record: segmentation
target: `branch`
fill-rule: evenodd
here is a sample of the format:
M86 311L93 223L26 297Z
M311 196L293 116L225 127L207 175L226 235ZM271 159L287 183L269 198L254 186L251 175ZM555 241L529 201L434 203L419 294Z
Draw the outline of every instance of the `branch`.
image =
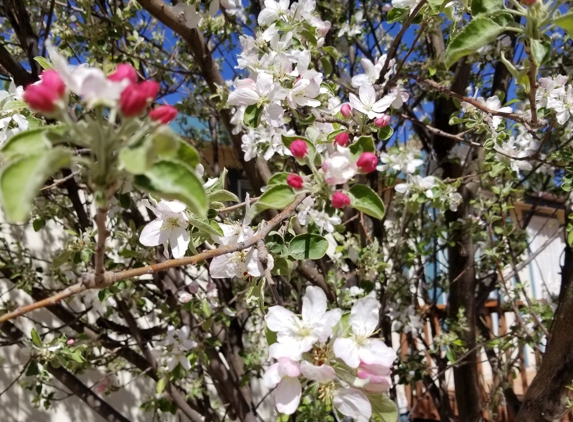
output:
M306 195L300 195L294 202L275 217L269 221L251 238L246 241L212 250L207 251L193 256L176 259L167 260L161 263L133 269L117 272L104 272L99 283L97 274L91 273L85 273L81 275L81 281L46 299L25 306L19 307L14 311L5 314L0 317L0 323L10 320L37 309L43 308L57 303L67 298L87 290L94 289L102 289L110 286L119 281L141 276L153 274L173 268L189 265L194 265L208 259L245 249L256 245L259 240L263 240L270 231L277 225L291 216L294 212L296 208L304 199Z
M548 124L547 120L536 120L535 122L517 113L511 113L501 112L497 110L493 110L480 103L475 99L461 95L447 88L440 85L436 82L430 79L424 79L416 77L411 78L420 81L449 96L470 104L473 106L486 113L492 115L504 117L522 124L529 130L532 128L537 128L546 126Z
M94 280L96 284L100 284L104 283L105 269L105 242L108 234L105 224L108 210L107 207L98 207L97 213L95 218L98 234L96 250L95 261L95 278Z

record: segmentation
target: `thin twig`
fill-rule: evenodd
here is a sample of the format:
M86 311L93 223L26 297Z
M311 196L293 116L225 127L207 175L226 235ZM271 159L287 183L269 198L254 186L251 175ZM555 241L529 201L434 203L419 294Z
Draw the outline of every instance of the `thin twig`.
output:
M293 215L296 208L304 199L306 195L299 195L294 202L275 217L267 222L255 235L246 241L197 254L193 256L169 260L156 264L138 268L117 272L104 272L102 282L96 284L96 278L94 273L84 273L81 277L81 281L50 297L40 301L24 306L19 307L15 310L0 316L0 323L10 320L25 314L34 310L53 305L65 299L82 292L91 289L101 289L106 288L119 281L142 276L154 274L162 271L187 265L194 265L205 260L230 253L242 250L256 245L258 241L264 239L269 232L280 223Z
M40 190L41 191L47 190L57 186L64 183L68 180L72 179L75 176L81 173L81 169L73 172L66 176L60 179L55 179L53 183L47 186L42 187Z
M227 207L217 210L217 213L224 213L233 211L242 208L246 206L246 202L242 202L242 203ZM258 197L254 198L250 198L250 200L249 204L252 204L258 200Z

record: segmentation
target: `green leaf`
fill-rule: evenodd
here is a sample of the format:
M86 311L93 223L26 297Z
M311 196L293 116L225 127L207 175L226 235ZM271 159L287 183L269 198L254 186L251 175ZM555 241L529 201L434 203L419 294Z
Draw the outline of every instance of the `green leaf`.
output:
M229 201L234 202L240 202L239 198L233 193L229 191L223 189L212 192L208 195L210 203L211 202L216 201L221 202L225 202Z
M295 191L287 185L272 185L264 192L251 209L257 214L267 209L283 209L292 203L296 197Z
M573 229L569 231L567 238L567 242L569 246L573 246Z
M442 7L448 0L429 0L428 3L433 14L437 14L441 11Z
M262 114L263 108L258 106L256 104L248 106L245 110L244 119L245 125L249 127L255 128L259 126Z
M37 232L41 230L45 225L46 223L44 219L40 218L36 219L35 219L32 224L34 231Z
M61 147L54 149L15 159L4 165L0 172L0 201L5 212L6 218L8 222L22 222L27 219L38 191L48 177L55 173L62 168L70 165L72 157L71 151Z
M119 160L122 167L131 174L136 175L142 174L150 168L156 157L156 152L151 137L147 137L138 143L133 145L127 145L121 148L119 152Z
M307 233L294 237L289 244L289 253L291 257L298 260L301 259L311 259L313 260L322 258L325 254L328 248L328 243L327 239L319 235Z
M190 211L200 216L205 216L208 208L207 197L201 181L196 175L192 168L180 162L176 161L161 160L153 164L144 174L135 176L134 181L142 189L168 200L178 200L185 203L189 207Z
M351 200L351 206L356 209L370 216L380 220L384 217L385 209L383 201L372 189L365 185L356 184L349 189L348 194Z
M541 65L549 60L551 52L551 43L545 40L531 39L531 49L532 57L534 62L537 66L541 66Z
M265 334L267 342L267 343L269 346L277 342L277 333L270 330L265 325Z
M372 407L373 415L378 415L382 422L396 422L399 416L398 413L398 409L394 401L390 399L387 395L383 394L369 394Z
M324 72L323 72L326 77L327 77L331 74L333 70L330 58L325 56L320 59Z
M51 144L46 134L49 129L45 127L41 127L24 131L12 136L4 145L0 151L4 159L8 161L18 156L26 156L31 154L35 154L51 149Z
M354 158L358 158L363 152L375 152L376 150L374 142L372 136L362 136L348 147Z
M450 41L446 50L445 64L448 69L463 57L475 52L480 48L496 40L499 35L504 32L505 28L499 25L490 18L480 17L473 20L467 25Z
M45 70L54 68L51 62L45 58L40 56L36 56L38 57L34 57L34 60Z
M167 383L167 378L165 377L163 377L159 379L156 384L156 391L158 395L161 395L165 388Z
M286 181L288 176L290 173L286 172L279 172L281 173L276 173L269 179L267 184L268 186L273 185L283 184L283 185L287 183Z
M42 347L42 342L40 337L38 333L35 328L32 328L31 333L31 339L35 346L36 345L38 347Z
M6 112L7 111L12 111L20 110L26 108L27 108L27 104L23 101L17 100L7 102L2 108L2 111Z
M201 231L214 235L219 236L223 236L224 234L221 228L217 225L211 225L209 221L205 218L194 216L188 216L189 222L191 225L195 227Z
M568 11L568 13L562 15L555 18L554 21L555 24L566 31L571 39L573 39L573 11Z
M179 144L179 147L175 159L181 162L194 168L200 163L200 158L197 150L186 142L182 140Z
M392 8L387 14L387 21L388 23L392 23L400 21L408 16L409 16L409 9L407 8Z
M158 155L166 158L170 158L174 156L178 153L179 145L180 142L186 144L185 141L181 140L177 135L169 126L165 125L160 125L151 136L155 150Z
M503 5L503 0L472 0L471 5L471 11L473 17L477 17L481 15L494 13L497 11L502 9Z
M281 275L289 279L291 276L293 268L293 260L289 258L281 257L274 257L274 265L272 271L271 269L271 274L276 275Z
M394 132L393 128L389 125L379 129L377 133L377 136L379 140L386 140L390 138L393 134Z
M40 372L37 361L35 360L31 360L26 371L25 375L28 376L35 376L40 374Z

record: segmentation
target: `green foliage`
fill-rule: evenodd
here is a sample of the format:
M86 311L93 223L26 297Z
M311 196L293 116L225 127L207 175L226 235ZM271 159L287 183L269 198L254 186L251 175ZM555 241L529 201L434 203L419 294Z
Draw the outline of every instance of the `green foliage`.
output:
M349 190L348 193L351 200L351 206L356 209L370 216L380 220L384 217L385 211L384 204L381 199L372 189L365 185L354 184Z
M295 237L290 241L288 250L291 257L296 260L309 259L313 260L322 258L325 254L328 248L328 241L323 237L319 235L306 233L307 234L302 234Z
M175 161L161 160L154 163L145 173L135 176L134 180L137 186L146 191L157 195L168 200L178 200L184 203L189 207L190 211L200 216L205 216L207 211L207 197L201 181L190 167L186 165Z
M255 215L267 209L282 209L294 202L296 195L295 191L287 185L270 185L267 189L256 202L252 209Z

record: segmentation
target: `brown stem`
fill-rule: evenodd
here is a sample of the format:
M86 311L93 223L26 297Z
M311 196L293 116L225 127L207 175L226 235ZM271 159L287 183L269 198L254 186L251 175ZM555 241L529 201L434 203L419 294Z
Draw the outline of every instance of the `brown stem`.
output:
M176 259L167 260L158 264L117 272L104 272L101 282L98 282L95 274L91 273L82 274L81 281L46 299L25 306L19 307L14 311L0 316L0 323L4 322L40 308L55 304L62 300L89 289L100 289L105 288L119 281L150 274L154 274L162 271L187 265L194 265L208 259L245 249L256 245L258 241L264 239L269 232L277 225L291 216L294 212L296 208L304 199L306 195L299 195L293 203L271 220L266 223L254 236L246 241L212 250L207 251L193 256Z

